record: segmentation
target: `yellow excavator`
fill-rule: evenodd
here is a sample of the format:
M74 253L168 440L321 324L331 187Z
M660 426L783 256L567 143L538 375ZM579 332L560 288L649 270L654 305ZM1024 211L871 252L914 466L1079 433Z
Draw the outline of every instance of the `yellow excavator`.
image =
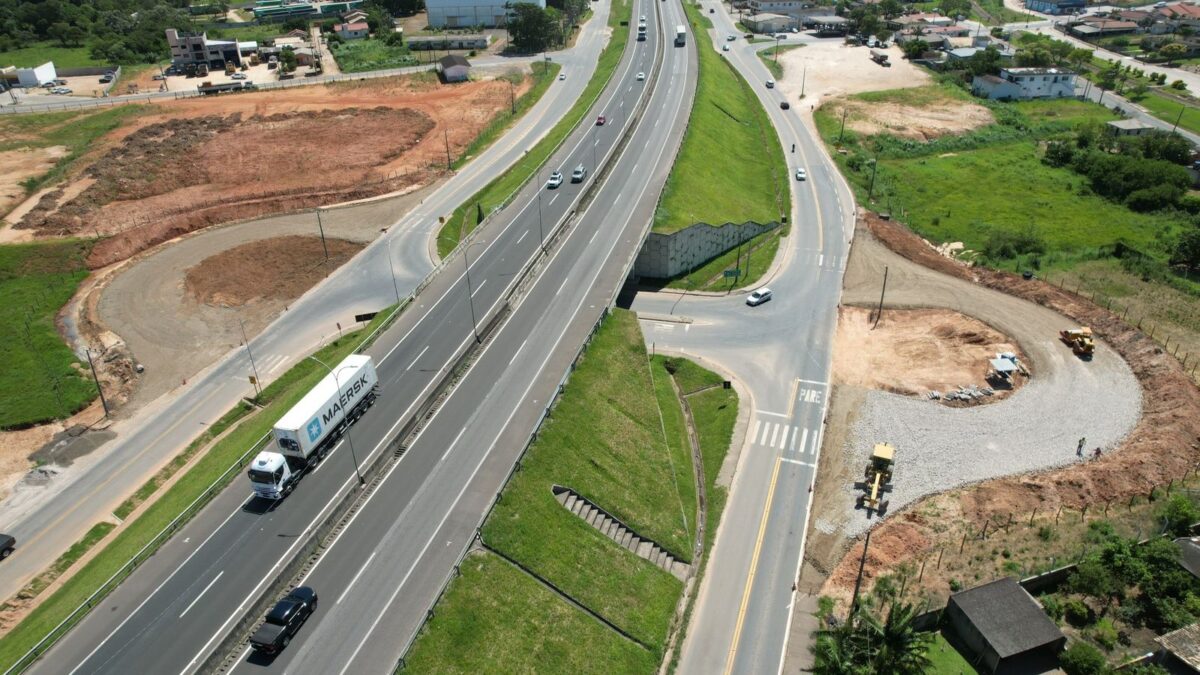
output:
M1082 358L1087 359L1093 356L1095 346L1092 331L1089 327L1082 327L1074 329L1068 329L1060 331L1060 339L1072 349L1073 353Z
M858 507L884 515L888 507L888 502L883 499L883 493L890 491L895 457L895 447L888 443L878 443L874 446L870 462L866 465L865 480L862 485L864 493L858 497Z

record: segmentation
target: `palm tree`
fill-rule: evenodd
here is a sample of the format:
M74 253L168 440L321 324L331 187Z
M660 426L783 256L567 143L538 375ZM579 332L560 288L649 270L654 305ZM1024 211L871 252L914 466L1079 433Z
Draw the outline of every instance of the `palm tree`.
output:
M931 664L928 654L928 649L932 642L933 633L916 631L913 622L916 615L915 606L900 602L893 602L889 608L886 619L881 626L874 616L869 616L869 622L876 626L875 638L876 650L873 660L878 673L894 673L898 675L919 675L927 671Z
M913 624L916 613L914 606L894 601L889 608L886 619L882 621L868 609L859 609L846 625L819 633L814 648L814 672L823 675L921 675L932 665L927 653L933 637L931 633L917 631Z

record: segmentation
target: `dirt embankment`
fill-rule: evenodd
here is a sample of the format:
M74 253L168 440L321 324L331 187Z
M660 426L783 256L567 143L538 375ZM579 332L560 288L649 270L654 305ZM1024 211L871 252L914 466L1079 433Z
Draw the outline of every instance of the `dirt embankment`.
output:
M1040 304L1084 325L1088 325L1130 365L1143 390L1143 416L1119 449L1095 460L1047 472L992 480L944 495L922 499L879 525L873 532L865 568L868 589L872 578L929 554L944 528L943 517L969 522L976 530L1016 513L1044 512L1062 506L1077 510L1101 500L1120 500L1148 493L1151 488L1180 478L1200 461L1200 390L1183 371L1180 363L1146 335L1121 321L1116 315L1080 297L1039 280L1028 281L1008 273L962 265L940 255L904 226L872 216L866 218L871 232L895 252L926 267ZM825 592L842 597L853 587L863 544L858 542L842 558L825 584ZM924 505L949 498L955 500L954 514L942 508L931 518Z
M364 247L363 243L327 238L324 245L319 237L291 235L247 243L209 257L186 271L184 282L186 295L197 302L213 306L239 307L262 299L291 300L301 295L332 271L351 258Z
M997 353L1013 353L1023 360L1015 342L983 322L947 309L887 309L876 325L872 309L843 306L839 312L833 360L833 377L838 384L858 386L923 398L931 391L945 392L963 386L989 386L986 377L990 369L989 362ZM981 404L1003 399L1027 380L1022 376L1016 376L1011 387L1001 387L992 382L996 394L976 400Z
M88 261L93 270L125 259L158 244L207 226L392 193L428 184L446 171L447 156L457 156L510 100L509 82L491 79L446 87L425 73L412 76L221 97L205 97L162 104L162 113L139 116L102 138L70 178L28 205L16 227L39 236L101 236ZM514 93L519 96L530 86L527 78Z

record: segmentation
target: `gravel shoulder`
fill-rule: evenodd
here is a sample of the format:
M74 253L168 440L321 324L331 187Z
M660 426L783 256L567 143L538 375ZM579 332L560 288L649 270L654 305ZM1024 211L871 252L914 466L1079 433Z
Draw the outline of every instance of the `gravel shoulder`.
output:
M1029 383L1002 402L970 408L951 408L878 390L868 390L842 445L825 447L825 452L841 455L852 476L858 476L875 442L888 441L898 449L890 509L896 510L928 494L995 477L1029 472L1083 461L1076 454L1078 438L1086 437L1086 447L1112 451L1130 433L1141 415L1141 389L1132 371L1120 356L1101 341L1091 362L1078 359L1057 339L1057 331L1072 325L1071 320L1036 304L925 268L887 249L864 228L859 228L845 276L843 305L877 303L885 265L889 269L885 308L945 307L974 317L1016 341L1035 373ZM825 487L842 492L841 509L822 513L815 525L828 533L854 537L873 525L864 511L854 510L854 483L840 480L838 485Z

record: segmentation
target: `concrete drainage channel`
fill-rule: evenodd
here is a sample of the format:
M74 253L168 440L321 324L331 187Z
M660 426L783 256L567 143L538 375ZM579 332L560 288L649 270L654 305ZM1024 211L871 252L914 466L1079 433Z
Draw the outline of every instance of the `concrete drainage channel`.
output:
M690 571L690 566L676 558L654 541L640 536L620 521L581 495L568 488L555 485L553 489L556 501L569 511L583 519L589 525L624 548L675 576L682 581L686 581Z

